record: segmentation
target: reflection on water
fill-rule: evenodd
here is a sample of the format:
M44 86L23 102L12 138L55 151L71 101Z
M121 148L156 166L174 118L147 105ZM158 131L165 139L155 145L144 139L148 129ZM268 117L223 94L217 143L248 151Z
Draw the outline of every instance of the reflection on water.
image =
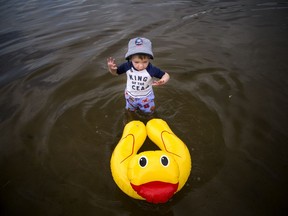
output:
M143 1L69 1L28 1L13 0L1 2L0 10L1 21L0 42L0 111L1 146L0 151L1 186L0 215L36 214L40 215L214 215L216 211L223 215L284 215L286 210L284 198L287 187L287 98L287 38L288 30L287 19L288 3L278 1L219 1L215 0L195 1L154 1L150 3ZM167 121L171 128L187 145L193 159L193 169L186 186L167 203L162 205L154 205L129 198L118 189L112 178L109 164L112 151L119 140L126 120L124 96L125 76L114 77L109 74L106 67L106 57L113 56L119 63L123 61L129 39L140 35L150 38L153 42L155 58L152 63L170 73L171 79L167 85L155 88L157 116ZM155 148L150 140L145 140L145 148ZM135 115L140 120L147 121L146 117Z

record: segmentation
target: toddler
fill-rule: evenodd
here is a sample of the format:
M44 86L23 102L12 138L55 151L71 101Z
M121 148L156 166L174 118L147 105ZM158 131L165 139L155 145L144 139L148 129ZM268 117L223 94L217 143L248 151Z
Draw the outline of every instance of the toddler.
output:
M126 53L125 58L128 61L118 66L116 65L115 60L111 56L107 60L107 64L109 72L114 75L118 75L126 73L127 77L127 80L125 92L126 106L125 108L129 111L133 111L140 110L145 113L153 113L155 109L154 94L152 86L157 86L165 84L170 78L169 74L154 66L150 63L150 59L153 59L154 57L152 50L152 44L150 40L146 38L141 37L137 37L130 40L128 46L128 52Z

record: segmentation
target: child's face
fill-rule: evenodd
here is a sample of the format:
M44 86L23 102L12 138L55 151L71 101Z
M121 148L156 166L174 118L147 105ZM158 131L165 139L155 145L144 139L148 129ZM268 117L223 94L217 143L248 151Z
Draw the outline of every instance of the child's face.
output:
M141 59L138 55L134 55L133 57L132 55L131 61L135 69L137 69L139 71L146 69L149 63L149 59L150 60L148 56L141 56Z

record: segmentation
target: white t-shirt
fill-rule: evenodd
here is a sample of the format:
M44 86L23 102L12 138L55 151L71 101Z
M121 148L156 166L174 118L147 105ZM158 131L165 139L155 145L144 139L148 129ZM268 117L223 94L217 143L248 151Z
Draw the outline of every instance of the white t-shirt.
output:
M153 92L152 85L153 81L153 77L160 79L162 78L165 73L161 70L159 68L155 67L150 63L148 64L147 68L141 71L137 71L133 66L132 62L128 61L128 62L124 63L118 67L117 72L117 74L121 74L126 73L127 76L126 91L129 95L135 98L139 98L147 96L151 93Z

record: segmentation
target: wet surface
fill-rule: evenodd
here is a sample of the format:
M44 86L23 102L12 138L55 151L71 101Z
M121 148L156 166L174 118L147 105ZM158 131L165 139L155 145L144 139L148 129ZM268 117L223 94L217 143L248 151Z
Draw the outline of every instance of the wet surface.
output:
M150 4L144 1L41 1L28 1L13 0L1 2L0 61L0 144L0 203L1 215L178 215L286 215L287 173L287 131L288 89L287 76L288 3L279 1L154 1ZM109 165L112 152L120 138L127 118L124 109L125 104L123 92L125 87L125 76L114 77L107 71L106 58L112 55L118 63L123 62L129 39L138 36L143 36L152 40L155 58L152 63L170 74L171 78L167 85L155 88L157 116L167 121L174 133L186 143L193 159L193 169L185 187L164 205L154 205L129 198L119 190L112 178ZM153 148L151 141L146 140L146 148ZM147 117L135 116L146 122Z

